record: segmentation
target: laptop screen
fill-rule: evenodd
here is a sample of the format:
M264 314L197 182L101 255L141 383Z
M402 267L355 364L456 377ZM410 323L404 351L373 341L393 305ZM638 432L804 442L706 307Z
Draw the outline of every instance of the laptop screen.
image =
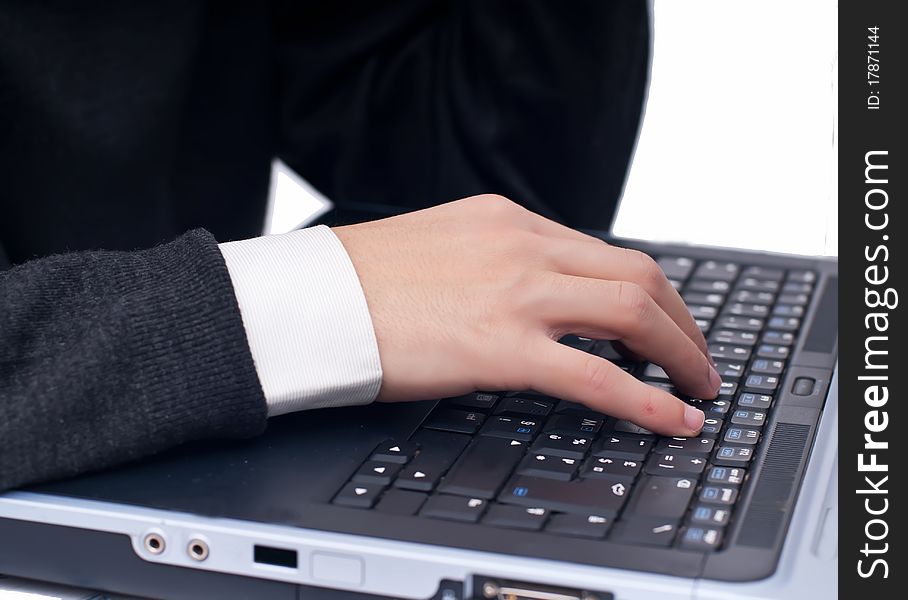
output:
M650 89L638 143L612 231L619 237L818 255L837 255L835 118L836 104L836 4L832 1L760 1L690 0L683 2L656 0L653 9L653 46Z

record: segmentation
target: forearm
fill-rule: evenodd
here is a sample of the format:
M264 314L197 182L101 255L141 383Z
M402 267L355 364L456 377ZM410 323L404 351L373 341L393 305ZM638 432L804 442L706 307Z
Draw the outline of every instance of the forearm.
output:
M187 441L211 437L243 437L261 432L265 428L266 405L246 339L227 268L212 236L196 230L168 244L140 252L91 252L60 255L32 261L0 274L0 452L0 490L108 466L145 456Z

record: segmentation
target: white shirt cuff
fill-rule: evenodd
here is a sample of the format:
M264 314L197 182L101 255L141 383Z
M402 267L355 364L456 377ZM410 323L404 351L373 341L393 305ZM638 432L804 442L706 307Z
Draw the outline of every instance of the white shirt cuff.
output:
M251 352L267 403L269 417L305 409L364 404L375 399L380 388L382 373L377 342L366 300L354 267L343 245L328 227L322 225L279 235L272 235L219 245L233 283Z

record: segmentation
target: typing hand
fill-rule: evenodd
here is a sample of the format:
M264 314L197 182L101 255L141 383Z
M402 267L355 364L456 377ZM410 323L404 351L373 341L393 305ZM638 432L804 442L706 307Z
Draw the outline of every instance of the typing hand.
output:
M483 195L392 218L334 229L354 264L365 293L377 338L384 378L378 400L397 401L454 396L477 389L502 390L532 389L558 398L578 402L665 435L693 435L701 429L704 414L658 388L643 384L605 359L556 343L566 333L601 339L619 340L629 351L664 368L680 391L699 398L715 398L721 382L709 359L706 343L684 304L655 262L645 254L612 246L537 215L499 196Z

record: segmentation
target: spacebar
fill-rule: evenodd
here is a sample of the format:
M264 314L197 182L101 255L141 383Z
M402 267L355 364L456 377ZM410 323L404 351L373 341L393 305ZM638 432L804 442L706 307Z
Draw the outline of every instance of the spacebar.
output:
M586 479L565 482L556 480L525 476L514 478L498 497L498 502L531 507L543 508L559 512L608 517L615 517L622 507L629 491L626 486L626 482L604 478Z
M472 442L460 459L444 479L439 489L442 493L462 495L486 499L492 499L512 472L526 450L526 445L522 442L500 438L480 437Z

